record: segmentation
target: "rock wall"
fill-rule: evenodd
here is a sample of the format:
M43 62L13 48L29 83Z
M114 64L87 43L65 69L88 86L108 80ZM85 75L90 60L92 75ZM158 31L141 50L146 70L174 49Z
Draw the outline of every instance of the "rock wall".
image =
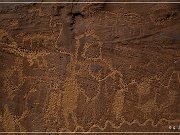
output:
M180 4L139 4L134 4L86 3L75 3L37 4L33 3L31 4L0 4L0 15L0 131L3 132L64 132L68 131L91 132L95 131L120 132L131 131L152 132L179 131L180 119L180 43L179 33L180 31ZM171 129L169 126L176 126L176 130Z

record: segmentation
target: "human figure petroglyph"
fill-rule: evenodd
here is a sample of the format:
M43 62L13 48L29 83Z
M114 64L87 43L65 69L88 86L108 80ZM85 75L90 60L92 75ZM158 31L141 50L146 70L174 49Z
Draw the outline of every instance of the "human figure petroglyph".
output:
M110 78L108 77L115 78L113 77L117 74L121 76L122 78L122 76L121 72L115 69L113 69L112 64L113 63L109 62L106 60L102 58L97 59L93 58L89 58L88 56L88 58L84 56L85 60L86 58L87 63L85 67L88 68L88 74L90 75L100 83L104 81L108 78ZM84 36L88 36L89 37L94 36L96 40L97 39L100 43L100 40L98 36L96 35L94 30L90 30L88 31L84 34L80 35L77 39L77 41L79 44L80 46L80 39L84 37ZM99 71L96 72L92 70L92 66L94 65L96 66L100 66L100 67ZM85 44L84 48L84 52L86 52L86 50L92 45L88 43L86 44ZM98 98L98 95L100 94L97 94L94 99ZM82 68L80 65L80 70L81 71L82 71L81 68ZM102 43L101 47L103 45ZM89 65L88 63L89 60ZM121 83L123 82L118 82ZM81 73L83 72L81 72L79 72Z
M92 36L92 35L97 39L99 40L97 36L98 35L95 35L93 30L89 30L91 31L84 32L86 33L81 35L77 37L76 36L75 53L71 56L71 60L70 63L68 65L68 70L69 74L66 79L65 82L64 89L66 90L63 92L62 105L63 109L63 113L65 120L67 130L68 128L70 123L68 118L71 116L76 126L78 125L78 121L74 112L76 110L77 106L77 102L78 96L80 93L84 95L86 97L87 101L93 101L98 98L99 93L100 95L100 90L98 92L93 98L89 98L88 95L85 94L82 89L78 84L76 78L76 76L80 75L80 77L83 73L84 72L88 73L88 74L84 74L85 75L91 74L89 75L92 75L89 68L91 64L97 61L98 63L98 60L101 64L104 61L104 65L106 62L106 66L107 66L109 70L113 70L110 72L112 72L111 74L107 74L102 80L99 80L98 77L95 77L99 83L98 85L100 89L100 82L100 81L104 81L106 78L110 77L114 78L112 77L116 74L122 74L118 71L113 69L110 65L111 64L107 62L104 60L100 60L102 59L100 57L99 59L87 58L85 56L85 61L77 61L80 44L80 39L84 37L85 36ZM67 105L67 101L68 103L70 105ZM85 47L84 48L85 50Z
M76 126L77 128L78 126L78 121L75 113L77 106L77 101L79 94L83 94L86 98L88 102L90 99L86 94L85 93L82 89L77 82L76 77L79 73L77 69L76 68L77 65L80 64L80 68L84 67L85 68L83 65L85 63L80 63L75 59L77 59L78 47L79 47L76 43L76 49L75 54L71 57L71 61L68 65L68 70L69 74L66 79L65 81L63 95L62 101L63 113L65 121L66 129L69 130L69 117L71 116L72 119ZM90 100L94 100L96 98L94 97L95 98Z
M106 60L102 58L98 59L84 57L86 62L85 66L81 66L83 65L82 63L84 62L81 62L80 66L80 73L81 75L83 70L81 68L88 68L88 73L85 73L89 75L90 75L99 82L98 86L99 84L99 91L94 98L90 99L90 101L94 101L98 100L98 96L99 97L101 93L100 92L102 88L100 87L101 83L106 81L106 80L110 78L114 79L114 81L116 81L115 76L118 75L119 77L123 77L122 76L121 72L113 68L112 64L111 62ZM116 107L119 108L123 109L124 100L123 99L124 91L122 94L122 97L120 95L118 96L122 98L115 98L114 99L114 104L116 104ZM121 119L121 117L122 109L121 111L117 109L113 109L113 113L117 116L117 119ZM95 67L96 70L97 66L100 66L100 68L97 72L92 70L92 66L95 65L96 69ZM94 34L94 31L91 31L86 34L89 36L89 37ZM83 35L80 35L77 41L79 44L80 46L80 38L83 38ZM121 85L125 86L121 79L120 79L118 84ZM96 110L92 109L95 110L92 112L94 112L93 116L96 116ZM88 45L83 48L88 48L90 45L86 44ZM98 38L97 38L98 40L100 39ZM87 72L87 70L84 71ZM120 103L120 105L117 104Z
M87 60L85 60L85 63L83 61L80 65L80 68L79 73L82 74L83 68L85 72L86 72L88 73L85 73L90 75L100 83L100 81L105 81L108 77L112 77L116 74L123 75L120 72L112 68L111 64L105 60L103 59L102 59L102 53L100 53L101 55L100 55L101 57L95 58L85 57L85 56L83 57ZM87 36L88 37L92 37L96 40L98 40L95 42L99 42L101 45L102 48L102 43L100 41L99 37L96 35L94 30L89 30L87 31L83 34L77 37L76 39L77 45L78 43L80 47L80 39ZM94 74L91 68L94 64L97 66L101 66L101 68L98 72L100 73L95 73L94 71ZM91 45L92 44L86 43L88 44L85 44L84 48L84 52L83 55ZM104 71L101 74L101 70L107 70L105 72L107 71L108 72L103 75L103 73ZM94 99L97 97L99 92L97 94ZM101 48L100 47L100 52L101 52ZM85 64L84 67L83 64ZM85 68L87 69L84 69Z

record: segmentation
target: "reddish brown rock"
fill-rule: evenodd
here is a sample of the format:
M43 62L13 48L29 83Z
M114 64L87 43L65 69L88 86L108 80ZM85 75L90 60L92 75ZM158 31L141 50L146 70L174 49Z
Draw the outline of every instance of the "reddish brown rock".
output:
M57 4L2 4L0 11L0 120L0 132L46 132L77 131L81 132L85 131L110 132L153 132L180 131L179 127L180 123L180 44L179 34L180 27L179 4L125 4L91 3L87 4L73 3L66 4L61 3ZM176 125L176 129L168 129Z

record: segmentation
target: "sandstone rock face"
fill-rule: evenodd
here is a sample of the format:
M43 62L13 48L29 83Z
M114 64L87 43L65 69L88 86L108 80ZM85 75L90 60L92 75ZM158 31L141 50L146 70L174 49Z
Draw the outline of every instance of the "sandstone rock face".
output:
M74 3L58 3L54 4L2 4L0 11L0 132L65 132L69 131L90 132L121 132L132 131L151 132L180 131L180 40L179 36L180 28L180 4L127 4L90 3L86 4ZM176 130L169 129L169 126L176 126Z

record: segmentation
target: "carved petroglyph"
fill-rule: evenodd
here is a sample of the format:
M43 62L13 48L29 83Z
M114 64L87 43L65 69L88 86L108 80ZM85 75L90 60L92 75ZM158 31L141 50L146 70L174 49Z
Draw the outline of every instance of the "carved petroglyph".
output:
M3 127L6 132L12 132L16 130L16 125L15 120L13 115L11 115L11 112L10 114L9 109L7 105L5 105L4 110L5 108L4 113L2 119L2 123Z
M24 43L22 44L27 46L27 44L30 48L31 49L35 48L36 46L36 48L40 47L41 44L46 46L46 44L49 40L50 41L54 39L54 37L50 36L49 35L45 33L46 34L41 33L43 34L39 33L36 33L32 34L24 35L23 38L22 42ZM34 44L35 43L37 44Z
M176 9L177 10L173 10L166 4L158 4L155 6L153 6L151 10L152 10L152 11L149 17L150 17L150 18L154 25L165 25L169 23L169 22L175 18L176 18L176 17L178 10Z
M29 51L25 49L19 48L14 48L10 47L12 48L8 47L10 48L3 48L3 50L9 53L16 54L14 55L20 56L24 58L26 58L29 63L30 67L31 66L35 63L39 64L37 65L41 67L42 67L47 65L45 59L42 57L49 55L50 53L44 50L38 52L36 51ZM41 61L39 59L40 57Z
M137 86L137 92L139 96L139 103L137 104L141 104L141 97L144 95L148 95L150 92L150 88L151 88L150 84L150 80L148 78L144 78L142 82Z
M59 113L61 112L62 100L62 93L56 92L49 92L51 93L47 96L49 97L47 104L47 107L45 107L45 113L44 115L45 123L47 127L50 126L54 125L54 124L58 125L56 124L60 124L61 121L60 120Z
M30 14L34 14L32 13L37 14L38 14L38 16L42 17L46 15L42 10L41 8L32 8L28 10L29 15Z
M129 25L127 26L131 28L130 34L133 35L135 35L135 31L137 27L139 30L139 36L143 36L144 34L143 30L144 20L143 19L139 14L135 13L126 13L122 15L123 20L124 18L125 24L125 25Z
M96 43L90 43L92 44L89 43L85 44L84 49L84 54L83 52L82 57L92 59L101 59L102 55L101 49L102 43L98 42Z
M76 126L77 126L77 118L74 111L76 110L77 106L77 101L79 94L81 88L79 86L76 79L76 71L77 59L77 55L79 46L78 42L76 45L75 43L75 52L73 56L71 58L70 62L67 66L67 71L68 69L69 74L66 78L65 80L64 87L63 85L64 89L62 99L63 114L65 121L65 126L68 131L69 129L70 124L69 121L69 117L71 116L72 119Z
M171 85L173 84L170 84L175 82L175 84L177 83L179 83L178 74L178 72L173 72L170 77L169 82L168 80L168 85L167 86L161 85L164 87L168 90L167 100L162 104L160 105L159 110L160 111L162 112L169 107L173 105L178 97L178 92L174 90L172 86ZM173 78L173 76L175 77L177 78ZM177 84L177 86L175 85L176 87L179 85Z
M17 129L21 132L26 132L25 128L22 126L20 121L23 119L26 114L26 113L27 112L23 113L23 115L19 117L12 115L10 111L8 106L6 105L5 104L3 114L1 120L3 128L5 131L6 132L15 132Z
M23 37L23 44L27 44L28 41L30 41L30 49L31 50L20 47L18 47L16 42L15 42L13 38L10 37L8 33L2 30L1 29L1 34L2 32L0 39L1 43L0 41L1 46L0 44L2 50L7 52L10 53L14 54L18 56L20 56L24 58L26 58L30 65L31 66L36 62L40 67L45 66L47 65L45 59L43 57L51 53L49 53L44 50L41 51L41 50L36 49L37 45L36 43L35 50L31 49L33 48L33 42L36 41L46 40L48 37L49 36L44 36L43 34L43 36L40 34L30 35ZM5 37L7 38L9 42L7 43L3 43L3 38Z
M132 131L147 131L167 131L166 126L175 123L179 123L179 107L178 107L180 75L178 61L179 57L177 43L177 37L174 30L177 26L178 16L177 7L170 9L171 5L167 5L160 4L156 6L152 6L143 5L142 10L137 10L138 5L134 6L127 4L122 5L112 4L66 4L62 5L50 4L30 4L22 7L23 14L18 6L13 10L0 12L0 19L2 16L0 35L0 62L4 66L0 66L0 90L1 88L0 98L2 111L0 115L0 130L7 131L82 131L86 132L101 131L122 131L133 128ZM57 13L52 13L52 8L58 9ZM171 28L173 34L167 33ZM155 36L158 42L153 42ZM163 46L167 44L167 48Z
M151 113L154 108L155 110L156 105L156 101L153 99L149 99L146 103L142 105L137 107L139 109L145 114L145 119L149 118L148 117L148 113L149 115Z
M63 110L63 114L65 119L66 127L67 129L69 125L68 118L69 120L69 116L71 113L72 117L73 121L74 119L75 124L77 124L77 120L74 112L77 107L77 100L79 93L79 89L80 89L77 83L75 76L73 74L69 76L68 76L66 80L65 81L64 87L63 98L62 102Z
M94 78L99 81L103 81L107 79L109 77L113 77L116 73L120 75L122 75L121 72L114 69L108 64L107 63L105 60L102 60L98 61L94 61L89 67L89 74Z
M11 100L14 96L14 92L19 90L19 88L23 83L24 82L22 70L23 66L22 68L22 59L20 59L16 58L15 61L15 65L6 70L3 74L4 74L4 86L3 86L6 91L8 95L9 98L10 96ZM16 78L14 79L12 81L12 78Z
M125 94L123 90L118 90L116 93L115 97L114 98L114 102L112 106L113 108L113 112L115 115L116 119L118 119L122 117L122 113L125 99L124 100Z
M19 21L14 19L10 21L10 25L8 26L13 27L17 27L19 25Z
M59 22L53 22L53 17L50 17L50 20L49 25L52 29L52 35L53 33L52 38L54 38L55 47L57 47L57 44L59 39L62 34L63 27L63 23ZM57 36L54 35L56 35L55 32L56 28L58 31L58 32Z
M0 46L3 45L9 45L13 47L17 47L17 44L7 31L6 31L2 29L0 29Z
M172 105L177 97L177 94L179 94L175 91L169 91L169 95L167 96L169 96L168 101L169 99L169 104Z
M93 60L98 59L102 59L102 43L101 43L99 38L96 34L94 30L89 30L84 33L85 34L80 35L77 37L76 38L77 41L76 41L79 47L78 48L80 47L80 40L84 38L88 38L93 40L89 40L91 41L86 43L83 45L83 52L77 52L82 54L81 55L81 56L86 59Z
M101 14L98 15L96 19L98 20L96 20L99 25L100 26L105 27L113 27L117 25L118 21L118 14L116 13L111 12L107 11L102 11ZM95 26L99 26L98 25L95 24Z

